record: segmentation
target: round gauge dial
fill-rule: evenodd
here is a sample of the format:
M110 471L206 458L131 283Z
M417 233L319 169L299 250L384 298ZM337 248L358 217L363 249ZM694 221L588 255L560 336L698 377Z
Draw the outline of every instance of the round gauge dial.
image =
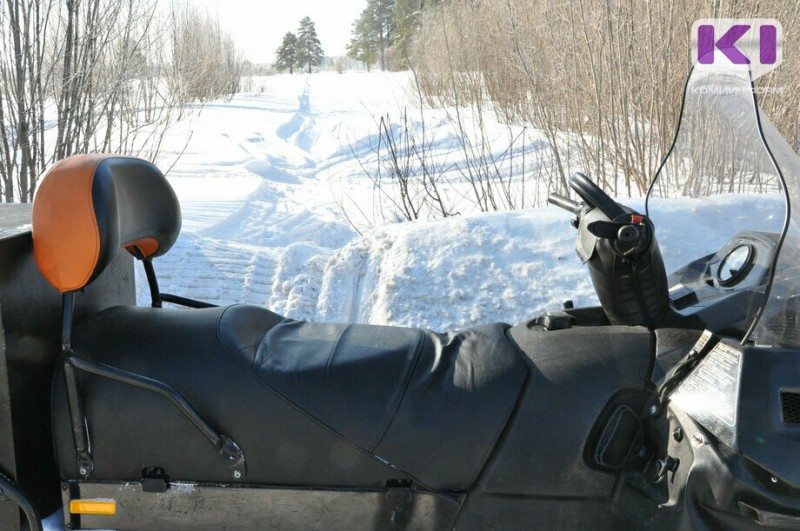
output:
M741 244L730 251L721 262L719 268L717 275L720 285L725 286L730 286L737 283L744 278L752 265L754 257L754 251L752 245L748 244Z

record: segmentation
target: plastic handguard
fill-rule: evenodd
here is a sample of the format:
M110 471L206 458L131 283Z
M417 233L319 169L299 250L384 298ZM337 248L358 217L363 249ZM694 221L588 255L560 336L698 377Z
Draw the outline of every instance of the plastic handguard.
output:
M615 240L593 237L579 238L579 256L588 265L591 278L601 304L611 324L624 325L640 325L653 328L669 308L668 284L662 257L654 234L650 234L650 241L645 250L636 256L628 257L621 255ZM597 208L581 216L581 235L590 234L585 225L596 220L607 219ZM651 224L647 229L652 232Z

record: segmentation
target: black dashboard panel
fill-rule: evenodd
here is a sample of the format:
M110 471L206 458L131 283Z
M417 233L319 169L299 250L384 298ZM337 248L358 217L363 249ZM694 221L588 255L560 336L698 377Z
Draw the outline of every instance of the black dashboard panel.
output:
M737 234L715 253L693 261L669 276L670 308L679 315L699 317L711 331L733 330L746 330L756 309L761 302L773 254L779 234L750 231Z

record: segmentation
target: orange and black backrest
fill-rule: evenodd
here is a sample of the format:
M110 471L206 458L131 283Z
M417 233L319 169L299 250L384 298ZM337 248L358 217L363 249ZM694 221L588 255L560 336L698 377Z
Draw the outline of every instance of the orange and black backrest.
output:
M111 261L117 249L123 247L136 256L150 258L162 255L170 249L180 232L181 218L179 203L171 186L157 167L144 160L125 156L95 154L71 156L55 164L47 173L39 185L33 207L32 229L35 258L40 271L50 284L63 293L79 290L97 278Z

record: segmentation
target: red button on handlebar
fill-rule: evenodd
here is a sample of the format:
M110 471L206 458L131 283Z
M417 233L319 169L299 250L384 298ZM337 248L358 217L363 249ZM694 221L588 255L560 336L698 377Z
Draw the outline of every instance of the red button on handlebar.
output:
M631 215L631 222L634 223L640 224L643 223L644 217L640 215Z

